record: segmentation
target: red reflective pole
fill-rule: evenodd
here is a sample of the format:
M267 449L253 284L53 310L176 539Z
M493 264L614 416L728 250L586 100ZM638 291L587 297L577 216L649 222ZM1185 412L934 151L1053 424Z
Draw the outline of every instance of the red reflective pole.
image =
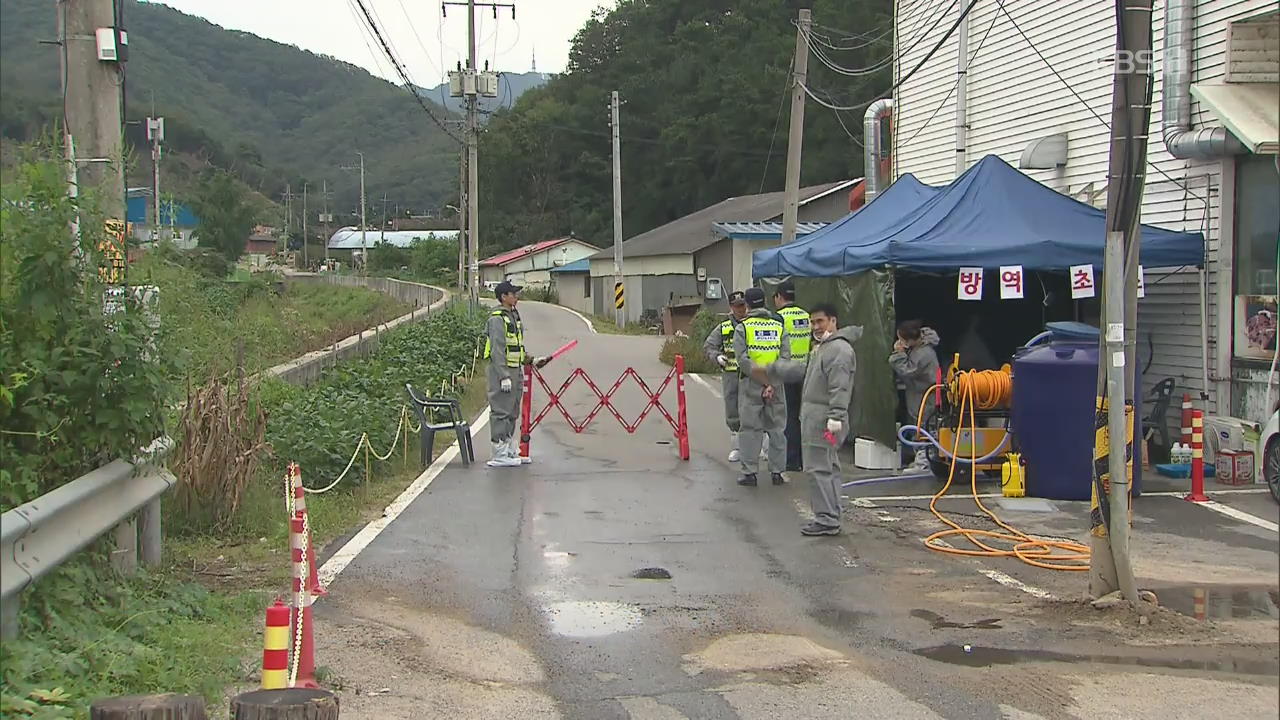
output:
M532 365L524 365L523 392L521 406L521 431L519 447L519 453L521 457L529 457L529 447L531 436L531 397L533 385L532 381L534 369Z
M690 446L688 428L686 398L684 376L684 359L682 355L675 356L676 388L678 403L678 424L677 437L679 444L680 459L687 461L690 459Z

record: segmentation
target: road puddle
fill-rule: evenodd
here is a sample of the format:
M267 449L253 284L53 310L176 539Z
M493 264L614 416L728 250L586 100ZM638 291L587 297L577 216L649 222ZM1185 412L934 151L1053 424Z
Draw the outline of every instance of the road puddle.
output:
M943 616L928 610L917 609L911 611L910 615L930 622L934 630L945 629L977 629L981 630L1002 629L1002 626L998 624L1002 618L992 618L982 619L969 623L952 622Z
M1043 650L1016 650L966 645L947 644L915 650L914 654L939 662L970 667L985 667L1032 662L1052 662L1076 664L1085 663L1223 672L1242 675L1276 676L1280 671L1280 663L1226 657L1207 660L1172 657L1127 656L1098 654L1074 654Z
M1280 619L1280 591L1274 588L1253 586L1208 585L1204 586L1184 586L1152 590L1157 596L1161 606L1200 621L1219 619Z
M643 620L639 610L632 606L620 603L597 601L570 601L554 603L545 608L552 632L563 637L580 638L594 638L607 636L631 630L639 626Z

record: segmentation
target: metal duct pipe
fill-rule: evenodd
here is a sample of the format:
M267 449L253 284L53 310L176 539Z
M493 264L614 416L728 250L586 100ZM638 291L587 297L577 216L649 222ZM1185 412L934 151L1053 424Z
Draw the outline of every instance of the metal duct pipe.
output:
M885 154L882 141L881 124L893 111L893 98L881 98L870 104L864 114L864 173L865 203L869 203L882 191L887 179L881 175L881 160Z
M1223 126L1192 129L1190 88L1192 75L1191 68L1194 31L1194 0L1168 0L1164 19L1163 84L1161 104L1162 132L1165 147L1172 156L1180 159L1207 158L1244 153L1243 145Z

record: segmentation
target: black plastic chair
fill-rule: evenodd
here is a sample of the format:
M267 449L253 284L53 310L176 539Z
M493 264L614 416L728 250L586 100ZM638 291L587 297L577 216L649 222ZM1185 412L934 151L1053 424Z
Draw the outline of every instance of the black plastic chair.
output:
M411 402L411 406L420 424L421 463L424 468L430 465L433 460L435 433L441 430L453 430L456 434L460 455L464 466L468 466L474 462L474 450L469 425L462 412L459 401L454 398L438 398L424 397L418 394L411 384L406 384L406 390Z
M1142 425L1145 430L1145 437L1149 440L1154 434L1159 434L1160 445L1165 448L1171 447L1172 442L1166 417L1169 408L1172 402L1176 385L1174 378L1170 377L1162 380L1153 387L1152 392L1154 404L1150 413L1142 419Z

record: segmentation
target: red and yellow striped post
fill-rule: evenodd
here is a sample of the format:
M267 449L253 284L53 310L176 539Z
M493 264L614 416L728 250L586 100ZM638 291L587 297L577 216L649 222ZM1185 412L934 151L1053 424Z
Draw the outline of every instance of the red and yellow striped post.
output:
M282 689L287 687L288 681L290 609L278 599L266 609L266 619L264 637L264 647L262 667L262 689Z
M1191 492L1185 499L1194 502L1206 502L1210 499L1204 493L1203 428L1203 411L1193 409L1191 438L1192 452L1192 460L1191 464L1192 482Z
M1181 409L1181 429L1182 443L1187 444L1191 444L1193 409L1191 399L1189 394L1184 394Z
M1207 620L1207 593L1205 588L1198 587L1193 590L1193 611L1195 619L1202 621Z

